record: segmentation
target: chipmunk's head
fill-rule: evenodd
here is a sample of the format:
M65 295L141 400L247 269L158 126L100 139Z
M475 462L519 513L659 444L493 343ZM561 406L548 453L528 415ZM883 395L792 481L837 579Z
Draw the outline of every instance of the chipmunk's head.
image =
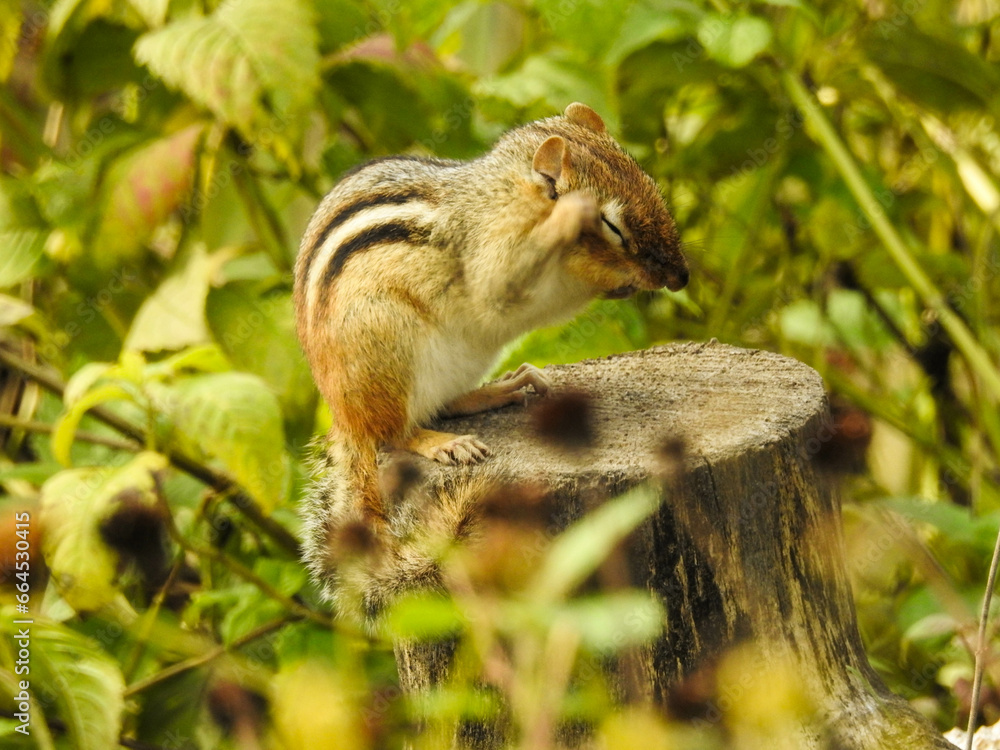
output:
M600 116L586 105L575 102L566 108L563 116L546 119L529 126L548 136L535 150L532 167L538 188L548 199L556 201L573 191L594 197L599 211L599 221L582 232L579 247L566 258L570 270L593 284L607 298L624 298L641 289L650 290L666 287L674 292L687 286L689 273L676 226L654 181L608 133Z

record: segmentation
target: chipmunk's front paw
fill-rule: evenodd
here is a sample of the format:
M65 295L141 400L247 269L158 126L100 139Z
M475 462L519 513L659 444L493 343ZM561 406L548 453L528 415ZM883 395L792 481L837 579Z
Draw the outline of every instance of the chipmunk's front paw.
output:
M517 370L508 372L496 380L496 384L504 384L503 390L507 392L520 390L530 385L538 395L547 395L551 388L550 382L542 370L529 363L523 363Z
M578 241L582 234L600 232L601 213L597 202L594 196L587 192L579 191L574 191L561 196L550 218L558 225L560 234L563 241L568 244L572 244Z

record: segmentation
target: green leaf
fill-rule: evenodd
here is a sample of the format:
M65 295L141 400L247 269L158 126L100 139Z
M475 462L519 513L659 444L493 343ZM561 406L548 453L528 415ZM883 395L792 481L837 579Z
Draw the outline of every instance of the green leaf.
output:
M264 595L254 585L246 584L234 588L238 595L230 606L226 607L218 630L224 644L230 644L268 622L278 619L285 611L282 604Z
M204 308L212 276L225 259L226 253L208 254L203 245L196 245L184 261L183 266L165 279L153 294L145 299L134 320L124 343L124 349L153 352L179 349L208 342L210 338L204 315Z
M69 378L63 391L63 401L68 406L74 406L83 396L88 391L95 385L97 381L115 367L112 363L100 362L89 362L82 367Z
M209 292L206 307L206 317L215 339L231 362L238 368L260 376L279 397L284 415L302 438L310 434L317 401L317 393L307 364L298 345L290 292L275 290L259 294L260 285L252 282L235 282Z
M219 348L214 343L185 349L156 362L148 364L145 368L145 375L152 379L170 379L189 372L223 372L232 369L231 365Z
M128 613L131 609L115 586L118 561L117 554L104 544L99 532L100 524L116 510L115 498L124 490L135 489L144 502L150 505L155 504L153 472L164 470L168 464L164 456L145 451L120 468L101 467L66 470L52 477L42 487L40 520L46 531L43 544L43 554L62 596L77 612L90 612L112 607Z
M254 138L259 126L272 127L264 118L268 107L283 117L293 117L311 104L319 88L318 38L311 8L301 0L241 0L223 3L212 16L188 18L170 23L141 37L135 47L136 59L173 87L179 89L197 103L212 111L220 120L239 128L246 136Z
M536 0L533 4L543 22L554 36L578 50L589 59L600 59L609 44L616 38L618 29L622 25L624 17L622 3L608 2L601 0L576 0L569 9L565 0Z
M957 111L967 110L974 113L983 109L990 111L994 117L1000 117L1000 99L995 95L1000 88L1000 67L970 52L964 45L919 31L906 16L908 22L898 26L888 19L871 25L860 35L860 41L871 60L885 72L895 87L914 100L950 117Z
M51 11L46 28L46 52L42 57L44 79L50 88L62 98L77 99L102 94L132 82L138 82L140 70L133 61L130 50L138 35L139 19L129 5L119 2L101 2L93 0L58 0Z
M187 670L155 684L143 691L142 709L137 718L136 737L151 747L167 748L172 746L180 750L189 750L197 745L178 743L178 734L182 727L198 727L204 706L205 693L208 686L208 673L210 665L201 669Z
M608 501L579 520L557 538L530 588L540 599L556 600L567 596L593 572L623 539L656 511L662 499L653 487L640 486L619 497Z
M582 642L591 649L601 652L614 652L631 646L649 643L661 633L665 624L666 615L662 606L648 592L636 591L626 591L569 601L561 610L571 621L580 634Z
M381 60L351 57L341 59L325 74L325 80L336 92L357 109L358 117L367 132L365 140L376 153L395 153L410 147L415 141L427 139L431 134L431 113L405 70ZM405 110L393 104L402 101L410 102Z
M592 71L563 53L536 54L526 59L521 68L511 73L480 81L476 87L481 95L503 100L528 111L531 117L555 114L563 109L568 102L575 101L587 102L595 111L606 113L611 111L603 81L596 79Z
M107 750L118 746L124 703L124 679L118 666L102 649L100 644L65 627L36 618L29 627L30 639L32 694L43 697L48 716L57 715L64 725L71 745L75 750ZM20 626L12 623L18 617L8 609L0 619L0 626L11 650L16 647L15 637ZM43 717L32 716L36 722Z
M508 347L494 372L499 375L516 368L526 361L538 366L575 362L589 358L595 358L632 350L650 345L645 320L632 301L597 300L582 313L566 324L539 329L529 333Z
M230 474L268 511L280 504L286 496L290 477L290 470L278 399L258 377L246 373L228 372L191 377L179 382L173 390L176 400L173 406L174 423L179 431L208 455L219 460Z
M663 9L648 3L638 3L629 8L615 40L605 55L605 64L614 67L632 53L656 41L674 41L693 33L695 29L695 22L690 14Z
M430 640L438 640L454 636L463 630L467 623L466 618L452 598L435 593L421 592L404 596L393 605L386 620L387 631L395 638L401 639Z
M136 257L158 227L176 211L190 195L194 181L196 152L205 126L194 124L167 137L141 147L117 163L110 173L99 226L93 243L101 248L105 266L117 264Z
M35 311L33 306L15 297L4 294L0 294L0 326L13 326L30 317Z
M58 461L65 466L69 466L71 462L70 450L73 442L76 430L86 411L101 403L111 400L131 400L132 394L120 384L110 383L88 391L80 396L67 410L60 418L52 435L52 450Z
M334 51L348 43L371 32L371 23L362 5L354 0L324 0L315 4L318 17L317 24L320 52L325 54Z
M737 68L745 66L770 45L772 34L770 26L765 20L751 16L711 14L703 18L698 27L697 37L711 58L728 67Z
M825 347L834 345L837 340L836 331L823 313L818 303L810 299L803 299L790 303L779 311L779 326L782 336L789 341L817 347Z
M41 462L19 463L0 468L0 482L6 482L12 480L24 480L36 485L41 485L51 477L64 469L63 465L56 462L51 462L39 461Z
M26 189L24 183L6 178L0 178L0 247L4 248L0 256L0 289L10 287L31 276L43 255L48 231L33 198Z
M928 524L938 530L955 549L964 549L971 554L989 554L996 537L998 518L996 513L976 517L966 508L959 507L947 502L930 502L921 498L895 497L880 501L878 505L899 513L908 520Z

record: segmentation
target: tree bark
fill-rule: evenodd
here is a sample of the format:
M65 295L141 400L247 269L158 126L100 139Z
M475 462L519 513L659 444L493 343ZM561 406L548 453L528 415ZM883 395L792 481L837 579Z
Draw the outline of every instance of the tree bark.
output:
M642 653L631 677L647 698L665 706L672 687L738 644L752 646L760 674L725 699L731 703L771 689L769 665L789 665L822 720L820 733L812 726L794 730L794 746L805 750L948 749L953 747L903 700L889 691L868 663L859 635L847 573L838 498L817 472L813 459L833 435L822 381L816 372L800 362L768 352L711 344L678 344L545 370L557 392L577 389L590 395L595 442L584 456L568 454L536 437L527 410L514 408L443 422L441 428L461 434L475 433L495 451L487 469L512 481L543 482L556 498L552 529L564 528L599 503L649 479L656 472L663 445L674 440L683 445L683 466L656 514L632 536L627 551L629 569L663 602L668 624L660 641ZM451 649L444 645L401 643L395 647L403 690L423 691L446 675ZM456 470L422 463L433 483L453 482Z

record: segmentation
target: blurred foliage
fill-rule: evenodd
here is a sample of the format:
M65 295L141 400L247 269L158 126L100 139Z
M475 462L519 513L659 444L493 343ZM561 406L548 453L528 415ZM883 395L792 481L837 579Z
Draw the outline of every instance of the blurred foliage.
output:
M309 212L343 170L369 157L400 152L466 158L482 153L502 130L582 101L591 104L660 184L685 236L694 280L685 291L596 303L566 326L538 331L513 344L503 363L573 361L679 338L718 340L790 353L817 367L831 385L838 429L819 456L843 477L846 531L861 626L871 659L890 685L945 728L967 710L974 623L998 518L1000 246L1000 5L994 0L861 1L529 0L447 2L439 0L3 0L0 9L0 347L21 359L54 368L66 385L61 398L0 366L0 477L6 608L0 629L0 740L5 747L109 748L119 736L135 747L395 747L406 734L429 738L452 718L489 715L498 701L468 677L484 659L506 677L509 720L531 747L545 747L557 722L590 727L596 746L714 748L756 732L791 699L780 689L761 704L745 701L707 729L640 709L616 714L591 663L656 637L656 628L640 627L622 642L617 624L629 613L652 623L654 604L634 591L579 600L566 580L600 560L583 548L542 550L546 595L404 600L389 622L404 635L467 633L457 680L416 706L400 699L388 642L332 626L288 543L306 474L306 444L327 422L293 335L289 271ZM31 516L33 739L13 731L16 512ZM987 719L1000 717L996 660L987 672ZM739 653L719 667L720 680L739 679Z

